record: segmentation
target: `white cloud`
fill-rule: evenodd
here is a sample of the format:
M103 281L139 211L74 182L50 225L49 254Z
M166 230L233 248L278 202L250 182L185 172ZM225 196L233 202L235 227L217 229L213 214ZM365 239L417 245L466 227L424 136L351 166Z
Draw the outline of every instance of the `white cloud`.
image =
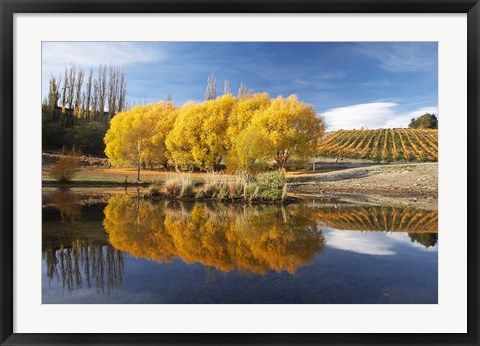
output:
M341 250L364 254L380 256L388 256L396 254L395 248L399 246L409 246L418 250L425 251L437 251L437 247L426 248L421 244L411 241L408 234L403 232L366 232L354 231L338 230L327 228L321 228L325 237L327 246L330 247Z
M327 230L323 229L327 246L337 249L363 254L382 256L387 256L394 255L397 253L393 250L394 244L389 242L384 233L380 232L376 233L370 232L369 233L354 231Z
M359 52L372 59L376 60L383 69L392 72L415 72L424 71L435 66L436 62L436 55L437 45L430 43L401 42L394 45L377 45L369 43L367 44L358 44Z
M381 128L390 128L407 127L412 117L416 117L424 114L428 112L438 115L438 108L433 106L420 108L407 113L399 113L396 109L399 105L395 103L385 102L375 102L371 103L360 104L337 108L328 110L323 114L326 120L329 132L341 129L347 130L350 129L358 129L362 127L366 127L370 129Z
M100 64L111 64L124 66L136 63L146 63L161 60L164 56L164 52L145 44L139 44L132 42L44 42L42 46L42 95L45 96L48 91L48 85L51 75L62 78L65 67L74 64L81 67L87 71L92 68L95 72Z
M432 113L438 116L438 109L439 108L431 106L433 107L426 107L420 108L406 114L400 115L398 115L391 119L386 122L383 127L388 128L407 127L410 122L412 118L415 118L425 114L426 113Z
M430 252L434 252L438 251L438 247L436 246L426 248L424 245L415 241L412 241L410 237L406 237L405 234L407 233L393 232L389 232L385 235L389 238L395 241L400 244L401 243L421 250Z
M133 63L155 61L162 57L158 50L128 42L45 42L42 47L42 67L49 69L55 69L59 68L63 70L65 66L74 63L85 68L90 67L96 68L101 64L110 64L127 65Z

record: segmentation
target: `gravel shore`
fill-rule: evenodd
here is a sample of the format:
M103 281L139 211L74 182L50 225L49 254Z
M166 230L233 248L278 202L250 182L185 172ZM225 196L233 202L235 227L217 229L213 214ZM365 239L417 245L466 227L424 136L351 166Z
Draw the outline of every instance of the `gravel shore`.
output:
M437 209L438 199L438 163L423 163L421 164L384 165L348 169L339 171L315 174L290 175L288 180L289 184L289 193L320 198L329 201L337 199L347 201L359 201L377 204L391 204L408 205L430 209Z

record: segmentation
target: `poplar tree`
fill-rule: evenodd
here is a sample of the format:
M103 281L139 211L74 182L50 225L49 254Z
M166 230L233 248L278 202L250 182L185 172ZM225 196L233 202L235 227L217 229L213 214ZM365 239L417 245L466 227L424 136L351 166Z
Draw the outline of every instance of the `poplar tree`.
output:
M75 93L76 97L75 106L74 105L76 115L79 116L82 110L82 89L84 76L84 72L82 68L80 68L77 75L76 79L75 88Z
M69 109L72 110L74 106L74 95L75 91L76 73L76 68L74 64L69 70L68 78L67 95L67 104Z
M227 94L231 94L231 91L230 84L229 80L225 80L224 85L224 92L225 96Z
M213 73L208 77L207 81L207 85L205 95L205 100L214 100L216 97L216 79Z
M86 97L85 108L86 118L89 122L90 118L90 112L92 93L92 92L93 72L93 71L94 70L90 69L85 92L86 94L85 99Z
M117 111L118 112L125 110L126 106L126 99L127 85L124 71L120 69L118 79L119 77L119 95Z
M62 99L61 103L62 109L63 112L65 110L67 94L68 78L68 71L66 66L65 69L64 78L63 82Z
M246 86L244 82L241 82L238 92L238 97L241 98L245 96L246 96L247 91Z
M49 84L49 92L47 100L47 105L49 109L53 112L58 104L59 98L59 86L56 81L55 77L52 74Z
M99 84L97 79L96 78L93 82L93 87L92 104L91 109L92 107L93 120L96 121L98 120L98 116L99 96Z
M107 87L106 80L107 66L102 64L99 66L98 75L98 103L99 107L98 111L99 113L100 119L103 119L104 113L105 112Z

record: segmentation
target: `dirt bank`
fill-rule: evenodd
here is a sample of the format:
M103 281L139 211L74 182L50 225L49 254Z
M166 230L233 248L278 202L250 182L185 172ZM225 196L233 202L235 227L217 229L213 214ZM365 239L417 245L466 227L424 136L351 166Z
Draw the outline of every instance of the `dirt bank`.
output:
M438 201L438 163L433 163L419 164L388 165L356 168L333 172L315 174L289 175L289 193L318 197L327 200L359 201L367 203L380 204L390 204L409 205L431 209L436 209Z

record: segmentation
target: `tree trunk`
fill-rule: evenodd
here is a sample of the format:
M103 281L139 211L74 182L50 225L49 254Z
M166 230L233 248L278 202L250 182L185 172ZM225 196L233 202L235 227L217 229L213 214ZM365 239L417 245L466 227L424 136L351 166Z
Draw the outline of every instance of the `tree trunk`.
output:
M140 181L140 172L141 166L139 163L137 166L137 181Z
M279 169L283 169L286 167L286 163L289 157L289 155L284 151L286 150L278 150L276 154L276 158L277 164Z

